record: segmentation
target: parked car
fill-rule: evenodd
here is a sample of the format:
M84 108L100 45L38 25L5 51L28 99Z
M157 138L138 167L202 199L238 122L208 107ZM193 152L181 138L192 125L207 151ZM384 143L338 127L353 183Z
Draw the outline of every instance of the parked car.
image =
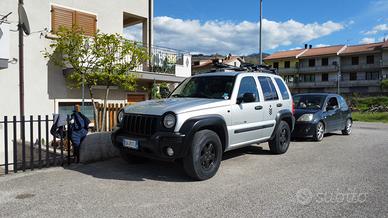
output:
M118 147L125 158L130 161L135 160L136 156L166 160L180 160L187 174L197 180L205 180L214 176L219 168L224 152L257 143L269 142L270 151L275 154L284 154L288 149L294 124L294 118L292 112L292 97L288 88L281 77L273 74L258 72L219 72L198 75L188 78L177 87L167 99L147 101L126 107L119 115L119 125L112 135L113 144Z
M325 133L340 131L345 135L350 135L352 130L352 124L353 122L351 112L346 102L342 96L335 94L315 93L317 94L299 94L294 96L293 98L295 106L295 116L296 122L295 129L292 134L293 137L313 137L314 141L319 141L323 140Z

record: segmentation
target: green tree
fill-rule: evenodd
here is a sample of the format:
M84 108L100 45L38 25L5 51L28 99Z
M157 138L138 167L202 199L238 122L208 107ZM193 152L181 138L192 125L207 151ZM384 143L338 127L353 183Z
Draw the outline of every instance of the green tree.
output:
M105 90L103 114L106 114L107 106L107 101L109 97L110 87L117 86L128 91L133 91L136 87L136 75L133 71L139 66L147 61L149 57L147 53L146 48L142 47L118 34L105 34L97 32L94 36L90 37L85 36L76 26L71 29L61 28L57 34L57 38L50 44L51 51L45 51L44 56L50 59L55 64L59 66L72 68L74 70L66 76L67 85L71 88L79 88L83 82L88 89L95 109L95 119L97 115L93 94L93 87L97 85L104 86ZM102 116L102 128L97 127L97 130L106 130L106 116Z

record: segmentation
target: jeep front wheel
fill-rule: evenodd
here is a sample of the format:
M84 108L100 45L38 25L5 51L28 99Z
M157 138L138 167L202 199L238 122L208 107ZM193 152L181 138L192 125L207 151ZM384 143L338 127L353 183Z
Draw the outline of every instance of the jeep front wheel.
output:
M288 149L290 142L291 137L291 133L289 125L285 121L281 121L278 127L275 131L276 131L275 136L272 140L269 141L269 145L271 153L276 154L281 154L285 153Z
M188 156L183 159L183 164L185 172L191 177L197 180L206 180L214 176L218 170L222 159L222 145L220 140L217 134L210 130L203 130L195 133Z

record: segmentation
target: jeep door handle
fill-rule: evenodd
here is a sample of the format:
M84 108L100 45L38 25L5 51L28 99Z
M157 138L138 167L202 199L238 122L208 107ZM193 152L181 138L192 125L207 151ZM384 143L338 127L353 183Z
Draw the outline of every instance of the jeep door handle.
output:
M284 106L283 105L282 103L279 103L275 106L280 107Z
M263 109L263 106L257 106L256 105L255 110L259 110Z

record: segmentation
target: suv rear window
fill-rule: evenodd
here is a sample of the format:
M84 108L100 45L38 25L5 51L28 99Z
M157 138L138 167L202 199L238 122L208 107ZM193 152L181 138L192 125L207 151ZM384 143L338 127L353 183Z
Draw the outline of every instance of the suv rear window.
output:
M270 77L259 76L258 79L259 81L264 95L265 101L277 100L279 99L278 96L275 86L272 81Z
M290 97L286 86L282 80L278 78L275 78L275 80L281 93L283 100L288 100Z

